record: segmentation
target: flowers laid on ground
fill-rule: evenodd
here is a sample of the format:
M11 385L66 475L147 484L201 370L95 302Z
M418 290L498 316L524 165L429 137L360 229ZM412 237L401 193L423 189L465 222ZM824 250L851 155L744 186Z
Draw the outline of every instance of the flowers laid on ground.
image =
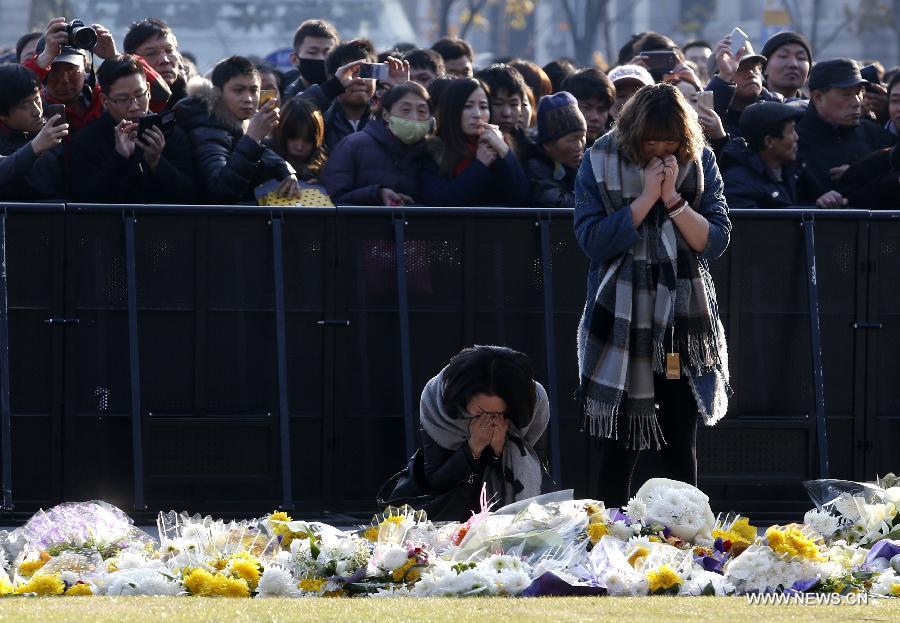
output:
M730 513L714 517L705 494L688 484L653 478L622 508L607 508L601 500L573 500L570 492L551 493L493 510L484 498L481 510L464 523L431 523L425 514L407 507L387 508L359 531L344 531L324 523L298 521L282 510L257 519L227 522L185 513L161 513L158 520L159 542L136 528L124 512L104 502L68 503L38 513L21 528L0 534L0 596L9 598L31 596L155 595L241 598L322 597L612 595L731 595L755 592L865 594L880 597L900 597L900 481L891 475L871 484L820 480L806 483L816 507L804 515L802 523L756 527L748 517Z

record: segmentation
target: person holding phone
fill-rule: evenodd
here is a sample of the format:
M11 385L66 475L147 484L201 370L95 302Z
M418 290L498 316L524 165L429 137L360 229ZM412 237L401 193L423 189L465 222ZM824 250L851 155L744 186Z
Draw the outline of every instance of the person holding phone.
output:
M189 134L203 198L209 203L230 204L245 202L256 203L255 188L273 179L280 182L277 193L284 199L300 198L300 189L295 170L282 158L266 146L265 139L278 126L280 111L274 99L259 107L260 77L254 64L245 57L233 56L219 62L212 71L211 80L196 78L189 83L189 96L175 107L177 124Z
M587 299L577 336L580 392L585 431L598 440L600 485L596 497L615 507L626 503L631 495L631 476L642 451L660 451L664 466L662 476L697 485L697 422L713 425L726 414L729 391L727 348L707 263L723 254L729 242L731 229L723 186L712 150L704 145L702 131L686 99L674 86L662 83L644 87L626 103L613 131L603 136L585 154L576 180L575 235L590 262Z
M166 135L162 126L141 123L149 111L149 88L143 66L135 56L125 54L107 59L97 71L104 113L81 130L73 142L70 168L72 195L79 201L105 203L192 203L195 198L194 166L188 138L181 129L170 126Z
M425 487L436 498L427 509L429 518L436 521L463 521L482 509L478 500L484 485L488 499L501 506L542 493L546 460L547 434L550 412L546 391L534 378L531 362L525 354L501 346L477 346L463 350L453 357L445 368L427 383L421 395L420 415Z
M423 160L427 157L425 139L432 130L433 122L428 93L420 84L409 81L391 88L383 97L374 119L360 132L354 133L342 140L331 153L322 174L322 181L335 204L400 206L422 203L420 177Z
M530 202L530 183L520 163L506 142L499 126L489 123L491 112L488 87L476 78L461 78L451 82L441 94L436 134L429 142L430 158L426 159L422 172L422 192L425 205L442 206L525 206Z
M764 88L762 74L762 69L767 61L766 57L755 53L749 40L744 38L734 42L730 33L717 43L713 56L709 59L709 71L714 75L706 89L714 94L714 106L716 114L721 118L724 129L730 139L741 137L741 128L740 121L743 110L752 104L763 101L783 102L783 97Z
M69 125L61 121L59 114L44 120L38 81L34 73L19 64L2 64L0 68L0 83L3 87L0 91L0 199L10 201L27 201L50 198L65 199L62 159L62 141L68 135Z

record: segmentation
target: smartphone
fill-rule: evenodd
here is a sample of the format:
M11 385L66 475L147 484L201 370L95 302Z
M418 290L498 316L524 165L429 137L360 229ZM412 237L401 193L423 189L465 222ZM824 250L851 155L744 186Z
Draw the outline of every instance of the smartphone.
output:
M277 91L268 89L260 90L259 99L259 108L262 108L265 103L277 97Z
M701 91L697 93L697 105L712 109L714 108L714 93L711 91Z
M678 61L675 52L668 50L662 50L658 51L643 51L639 54L647 58L646 63L651 73L656 74L664 74L671 73L674 69Z
M159 115L154 113L150 113L138 119L138 133L137 138L140 140L144 140L144 134L149 128L154 126L159 127L162 131L162 121Z
M66 112L65 105L59 104L46 104L43 109L45 119L49 120L55 115L60 115L59 119L53 124L56 126L66 123Z
M865 66L860 70L861 76L863 79L870 83L879 84L879 78L878 80L877 70L875 66L870 64Z
M389 69L386 63L361 63L359 72L357 75L358 78L380 80L387 80L389 77Z
M160 122L160 126L163 133L164 137L168 138L171 136L175 123L175 110L170 110L159 114Z
M741 48L744 46L749 39L749 37L743 30L738 27L735 27L730 34L732 55L736 57Z

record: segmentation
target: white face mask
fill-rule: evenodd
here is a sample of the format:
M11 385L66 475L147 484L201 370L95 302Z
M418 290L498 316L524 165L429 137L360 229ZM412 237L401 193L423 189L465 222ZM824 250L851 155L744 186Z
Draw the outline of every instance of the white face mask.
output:
M400 140L404 143L410 145L414 144L422 140L430 132L431 126L431 120L425 121L412 120L391 115L388 124L390 131Z

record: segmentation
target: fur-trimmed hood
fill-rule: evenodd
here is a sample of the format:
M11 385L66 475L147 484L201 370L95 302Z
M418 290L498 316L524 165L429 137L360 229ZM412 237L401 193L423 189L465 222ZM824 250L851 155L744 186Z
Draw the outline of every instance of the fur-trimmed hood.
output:
M214 86L210 80L199 76L191 79L187 86L187 97L176 105L176 116L179 122L188 130L200 126L211 126L226 130L234 136L239 136L245 133L249 120L241 121L229 112L222 99L222 94L220 88Z

